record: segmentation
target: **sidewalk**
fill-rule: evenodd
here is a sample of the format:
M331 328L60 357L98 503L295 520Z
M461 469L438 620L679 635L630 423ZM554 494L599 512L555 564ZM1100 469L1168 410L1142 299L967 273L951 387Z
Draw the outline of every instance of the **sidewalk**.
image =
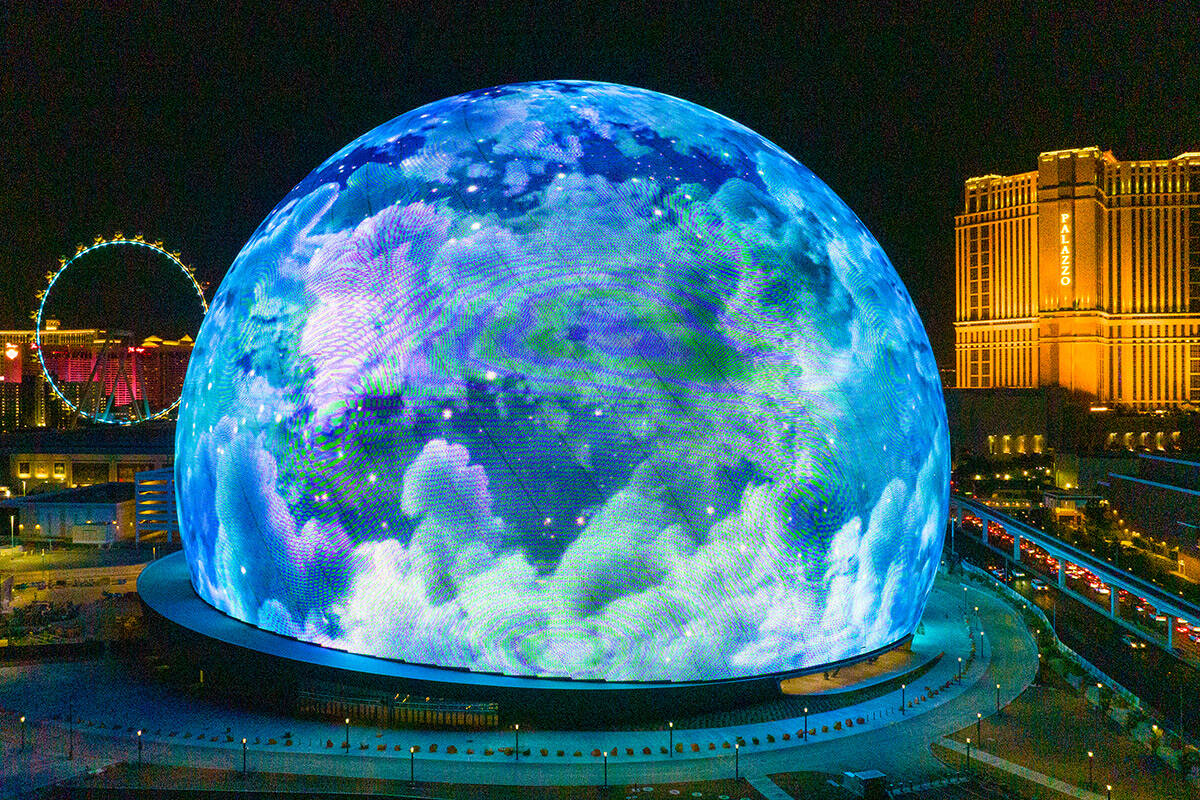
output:
M107 661L0 668L0 706L10 712L0 716L6 740L13 742L15 714L26 713L39 732L39 751L55 754L66 767L66 703L73 696L77 753L87 739L101 760L134 760L137 728L143 726L142 748L147 762L230 768L241 765L241 737L246 736L251 770L408 777L410 747L416 747L415 768L431 780L465 780L467 775L479 776L480 782L535 785L539 783L597 784L602 753L608 753L610 776L732 776L735 748L747 773L768 774L800 768L799 762L813 761L819 770L832 760L876 760L884 750L890 758L932 763L927 744L975 717L975 709L992 702L991 635L987 635L972 659L964 611L982 605L984 624L1007 635L1025 635L1009 620L996 627L1006 608L972 589L968 600L958 586L939 581L914 647L934 648L945 656L905 694L905 714L900 711L900 690L848 707L809 715L805 742L803 717L751 724L674 731L675 753L668 753L668 730L575 731L520 731L521 760L516 764L513 731L428 731L351 727L351 752L340 749L346 730L340 725L222 707L184 695L160 684L140 684L115 664ZM1024 662L1026 645L1004 647L1003 698L1006 702L1023 690L1032 672ZM850 736L863 736L858 748L841 743ZM900 737L906 748L876 746ZM960 657L967 671L961 682L955 682Z
M613 800L643 793L647 798L664 797L698 798L702 800L736 799L759 800L792 800L785 792L782 797L761 794L748 779L704 780L649 785L611 784L607 786L504 786L463 783L439 783L371 778L331 779L326 777L288 774L252 773L244 776L238 771L192 769L151 765L139 769L135 765L121 764L96 775L88 775L70 783L72 787L95 793L119 793L153 787L155 798L195 798L247 793L257 796L273 793L301 796L317 796L328 793L341 797L358 794L395 797L426 798L432 797L456 800Z
M971 746L969 753L966 744L946 738L936 742L936 746L943 747L961 756L964 770L969 771L978 768L979 763L985 765L1015 778L1026 784L1032 784L1049 790L1060 796L1082 800L1105 800L1105 796L1092 791L1085 790L1057 779L1005 760Z
M1001 715L982 719L979 737L973 724L947 737L965 750L965 737L971 737L973 753L981 737L984 751L1021 767L1076 786L1087 783L1089 769L1087 752L1093 752L1091 768L1094 784L1101 789L1107 784L1113 785L1113 796L1126 800L1183 800L1200 796L1199 792L1141 746L1113 728L1110 722L1083 699L1051 686L1032 686L1007 706Z

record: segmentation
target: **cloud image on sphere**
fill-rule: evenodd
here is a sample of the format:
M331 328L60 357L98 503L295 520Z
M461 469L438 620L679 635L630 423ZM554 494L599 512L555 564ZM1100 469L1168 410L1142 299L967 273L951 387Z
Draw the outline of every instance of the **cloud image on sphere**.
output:
M195 344L177 425L175 470L182 538L195 592L221 611L260 628L355 653L480 671L618 681L711 680L796 670L885 648L915 630L933 582L946 522L949 446L937 368L917 312L884 252L851 210L819 179L776 145L723 116L677 98L619 85L567 81L502 86L438 101L395 118L347 145L296 186L259 226L220 285Z

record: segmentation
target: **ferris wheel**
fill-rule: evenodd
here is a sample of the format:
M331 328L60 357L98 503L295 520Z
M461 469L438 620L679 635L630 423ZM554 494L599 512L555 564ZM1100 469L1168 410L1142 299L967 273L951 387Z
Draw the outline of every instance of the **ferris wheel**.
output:
M166 417L179 406L183 372L190 354L191 337L185 337L184 348L172 341L176 351L173 366L164 362L163 341L156 336L140 343L131 331L106 328L63 331L48 323L47 304L57 283L74 268L79 269L83 261L103 252L113 254L129 250L150 257L179 272L194 293L201 318L208 311L204 288L177 252L167 251L161 241L148 241L140 234L129 238L118 232L111 238L97 236L91 245L79 245L71 258L60 257L57 269L47 273L48 284L38 295L38 306L33 315L35 323L35 347L43 375L54 394L78 417L105 424L130 425Z

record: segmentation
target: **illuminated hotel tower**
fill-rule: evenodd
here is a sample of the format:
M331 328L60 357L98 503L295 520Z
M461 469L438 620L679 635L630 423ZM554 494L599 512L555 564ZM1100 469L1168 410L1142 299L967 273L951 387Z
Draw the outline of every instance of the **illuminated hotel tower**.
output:
M1036 171L1009 176L990 175L966 180L964 212L956 217L956 371L958 388L1057 386L1082 393L1094 402L1146 411L1200 402L1200 153L1187 153L1165 161L1118 161L1111 153L1090 147L1041 153Z

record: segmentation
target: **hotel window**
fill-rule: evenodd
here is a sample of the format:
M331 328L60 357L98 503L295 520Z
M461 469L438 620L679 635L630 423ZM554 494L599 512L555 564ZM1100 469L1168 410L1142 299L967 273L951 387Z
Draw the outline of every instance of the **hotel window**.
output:
M1043 435L1039 434L1035 434L1033 437L1033 451L1036 455L1042 453L1043 441Z
M1200 209L1192 208L1187 211L1188 229L1187 235L1188 249L1188 282L1189 286L1188 309L1191 313L1200 313Z
M1200 398L1200 345L1189 345L1189 384L1193 398Z
M28 478L30 475L30 462L18 462L18 477Z
M61 479L65 477L65 462L55 462L53 466L53 476L56 478Z

